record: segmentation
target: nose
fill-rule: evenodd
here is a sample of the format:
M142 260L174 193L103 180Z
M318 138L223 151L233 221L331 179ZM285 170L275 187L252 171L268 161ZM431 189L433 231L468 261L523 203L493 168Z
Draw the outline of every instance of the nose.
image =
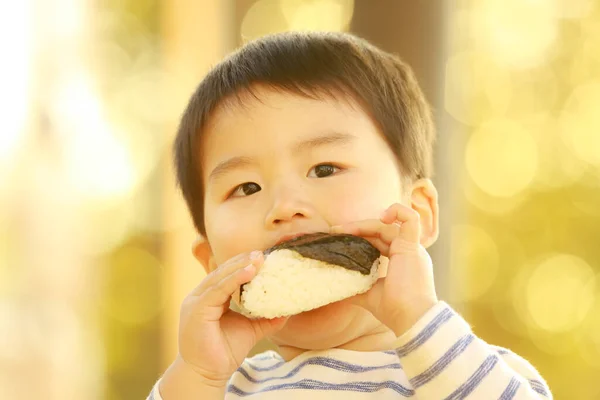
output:
M267 228L274 228L286 223L299 222L302 220L311 218L313 211L309 201L304 196L303 190L284 188L279 190L274 197L272 206L267 214L265 222Z

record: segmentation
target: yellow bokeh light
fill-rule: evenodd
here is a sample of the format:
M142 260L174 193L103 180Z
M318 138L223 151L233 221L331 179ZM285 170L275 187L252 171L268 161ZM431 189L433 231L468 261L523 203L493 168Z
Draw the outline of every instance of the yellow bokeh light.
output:
M120 198L128 195L133 189L135 183L135 176L129 151L116 136L113 128L108 122L103 114L100 98L94 90L92 80L82 72L65 79L60 85L53 99L52 112L56 122L57 130L62 136L66 149L67 170L74 186L81 195L85 197L98 199L107 198Z
M452 254L450 266L450 275L453 282L452 287L457 288L452 294L454 301L471 301L478 298L487 292L493 284L498 273L499 265L499 255L497 246L493 239L486 231L479 227L470 225L458 225L452 228Z
M86 230L85 235L85 252L89 255L100 255L105 254L117 247L127 239L136 227L136 218L137 208L136 203L133 198L122 201L118 201L98 203L96 202L88 203L88 223L95 228Z
M126 247L117 252L106 266L105 276L103 284L102 308L107 314L121 322L133 325L144 323L156 317L163 307L163 300L156 292L162 273L162 266L155 256L142 249L133 247Z
M100 124L89 128L94 133L86 137L82 134L71 141L71 150L69 156L69 172L78 190L82 195L100 199L113 197L124 198L134 187L134 173L129 152L117 138L115 138L108 126Z
M472 16L472 22L477 35L479 48L488 52L503 65L514 68L531 68L539 65L547 59L558 32L556 4L543 0L532 0L528 1L514 0L484 0L479 3L479 8Z
M576 157L571 152L566 151L563 143L560 137L560 125L558 120L554 117L546 113L541 113L522 120L528 131L532 133L535 137L539 148L539 163L534 183L537 188L547 190L553 190L573 184L581 178L587 168L586 164Z
M561 119L562 139L567 146L576 156L589 163L600 167L600 80L586 83L574 89L565 106Z
M248 10L243 18L240 29L241 34L243 41L249 41L268 34L283 32L288 30L288 25L282 12L279 0L258 0Z
M467 201L485 213L497 215L504 215L509 214L522 205L524 201L528 199L529 192L521 192L515 196L507 197L498 197L490 195L482 190L476 185L469 184L464 187L464 194Z
M547 354L555 356L562 356L571 354L577 350L577 338L571 331L563 332L548 331L543 330L536 326L528 325L529 339L535 347Z
M354 0L259 0L251 6L244 16L241 26L241 33L243 40L248 41L269 34L287 31L343 31L347 29L352 18L354 9Z
M484 54L471 51L464 51L451 56L446 63L445 74L444 107L453 118L467 125L473 125L487 118L504 116L508 109L513 95L510 73L486 59Z
M560 97L561 77L555 73L552 69L547 67L537 69L533 71L527 71L513 72L513 78L512 83L515 94L511 99L509 114L510 118L527 119L532 115L543 113L554 113L557 105L561 101Z
M346 30L352 18L354 7L354 0L280 0L281 9L288 25L288 29L293 30L335 31L341 31Z
M514 196L526 188L535 177L538 161L538 152L537 145L531 134L520 125L513 121L507 120L494 120L484 124L470 137L466 147L466 168L473 181L484 191L493 196L503 197Z
M537 265L533 271L527 284L525 296L528 310L534 323L541 329L554 332L563 332L571 330L579 325L586 316L594 300L595 292L595 278L593 269L582 259L568 254L556 254L547 258Z

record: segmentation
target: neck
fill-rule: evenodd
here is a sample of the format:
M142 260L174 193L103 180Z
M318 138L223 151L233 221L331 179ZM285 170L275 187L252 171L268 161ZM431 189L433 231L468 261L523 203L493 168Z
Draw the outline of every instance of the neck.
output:
M396 335L388 328L382 324L376 327L372 330L358 337L334 347L336 349L342 349L356 351L362 351L366 352L371 351L393 350L396 339ZM288 345L278 345L279 353L285 361L289 361L298 356L312 349L304 349Z

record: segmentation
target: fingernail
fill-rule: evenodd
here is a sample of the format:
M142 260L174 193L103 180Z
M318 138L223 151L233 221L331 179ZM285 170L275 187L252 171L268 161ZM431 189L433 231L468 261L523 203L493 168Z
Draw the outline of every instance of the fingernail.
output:
M330 227L330 232L339 232L342 228L342 226L341 225L338 225Z
M259 251L252 251L249 256L249 257L251 261L255 261L259 259L261 255L261 252Z
M252 264L247 265L249 266L244 267L244 270L250 272L252 272L255 268L256 267Z

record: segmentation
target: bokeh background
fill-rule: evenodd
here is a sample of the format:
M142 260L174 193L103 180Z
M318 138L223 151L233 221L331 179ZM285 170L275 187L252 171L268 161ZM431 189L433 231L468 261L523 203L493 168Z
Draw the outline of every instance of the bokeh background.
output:
M600 244L600 1L591 0L465 0L447 1L377 0L22 0L3 4L0 20L0 399L143 399L177 353L176 333L180 301L204 276L189 252L196 234L174 183L170 149L178 118L194 88L212 64L244 42L267 33L298 29L351 31L406 59L413 67L434 109L439 132L435 182L441 193L442 236L432 250L440 296L461 312L484 340L512 349L532 362L547 379L557 399L600 399ZM255 351L270 346L263 342Z

